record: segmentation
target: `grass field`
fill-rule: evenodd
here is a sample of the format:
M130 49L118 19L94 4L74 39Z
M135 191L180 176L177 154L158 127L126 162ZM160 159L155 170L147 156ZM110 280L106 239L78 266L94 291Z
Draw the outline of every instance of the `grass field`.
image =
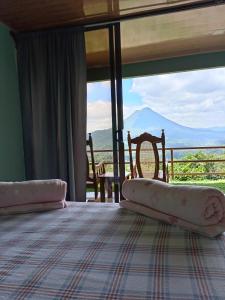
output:
M210 180L205 179L205 180L187 181L171 181L170 183L176 184L179 185L196 185L207 186L214 187L219 189L225 193L225 179L215 180Z

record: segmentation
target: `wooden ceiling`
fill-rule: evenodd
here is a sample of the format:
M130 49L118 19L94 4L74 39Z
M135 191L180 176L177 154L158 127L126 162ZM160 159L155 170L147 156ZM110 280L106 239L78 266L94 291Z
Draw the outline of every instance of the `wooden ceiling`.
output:
M115 19L121 16L131 15L145 11L149 11L164 7L170 7L176 5L182 4L203 2L205 0L0 0L0 22L4 23L14 31L29 31L48 28L65 26L86 24L92 22L111 20Z
M195 54L225 50L225 5L210 7L145 18L135 19L121 22L122 60L124 64ZM115 19L122 16L127 16L146 11L150 11L164 7L171 7L186 4L202 2L206 0L0 0L0 21L6 24L12 31L19 32L74 25L79 25ZM89 31L85 33L87 61L88 67L93 68L103 67L109 65L109 43L107 30L103 29L99 31Z

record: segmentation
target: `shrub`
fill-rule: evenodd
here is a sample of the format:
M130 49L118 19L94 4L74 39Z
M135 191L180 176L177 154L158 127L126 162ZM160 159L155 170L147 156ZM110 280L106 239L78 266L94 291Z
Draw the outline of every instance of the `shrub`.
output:
M188 175L188 173L206 173L221 172L225 172L225 162L218 163L216 162L189 162L185 163L175 163L174 166L174 173L183 173L183 175L179 175L175 176L175 179L178 180L183 181L187 181L192 179L196 180L209 179L218 179L224 177L224 176L210 174L206 175ZM178 159L187 161L190 160L206 160L221 159L225 159L225 154L205 153L203 151L199 151L194 153L189 153ZM169 166L169 170L171 174L171 166Z

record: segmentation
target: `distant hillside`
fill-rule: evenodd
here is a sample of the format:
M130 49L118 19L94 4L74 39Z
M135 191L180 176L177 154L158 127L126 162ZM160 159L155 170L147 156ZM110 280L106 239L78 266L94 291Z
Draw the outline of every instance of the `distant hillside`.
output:
M147 107L140 110L135 111L131 116L124 120L124 138L125 144L127 139L127 131L130 130L131 136L135 136L146 131L154 135L159 136L161 135L161 129L165 129L166 143L166 147L175 146L202 146L225 145L225 128L216 127L210 128L192 128L180 125L166 118ZM107 129L105 130L99 130L92 133L94 144L94 149L104 149L111 148L112 142L112 129Z

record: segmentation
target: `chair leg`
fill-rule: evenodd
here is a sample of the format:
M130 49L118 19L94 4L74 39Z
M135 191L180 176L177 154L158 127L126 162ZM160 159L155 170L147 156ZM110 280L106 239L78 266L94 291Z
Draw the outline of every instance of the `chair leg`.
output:
M94 187L95 193L95 200L97 200L98 196L98 185L95 185L95 189Z

